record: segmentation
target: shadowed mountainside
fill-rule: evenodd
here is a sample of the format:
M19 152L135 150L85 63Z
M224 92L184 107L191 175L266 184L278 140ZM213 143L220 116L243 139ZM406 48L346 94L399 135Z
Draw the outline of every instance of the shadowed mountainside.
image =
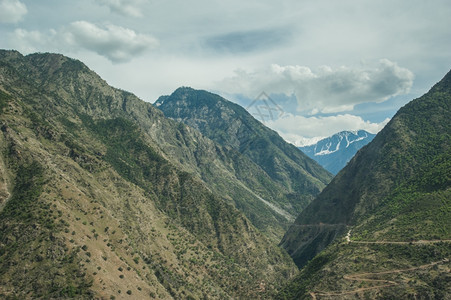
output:
M265 224L271 228L278 226L282 227L302 210L324 187L331 180L332 176L320 166L292 145L284 141L277 133L263 125L253 117L242 107L214 94L205 91L188 88L179 88L172 95L160 97L154 104L168 117L184 123L196 129L204 135L223 146L232 156L240 159L232 161L234 173L240 184L248 188L264 201L253 201L240 197L235 197L236 206L241 208L252 221L262 219L260 215L267 212L277 217L277 223ZM203 178L214 186L218 180L207 173ZM288 219L279 219L280 214L285 215ZM254 207L249 207L250 203L255 203Z

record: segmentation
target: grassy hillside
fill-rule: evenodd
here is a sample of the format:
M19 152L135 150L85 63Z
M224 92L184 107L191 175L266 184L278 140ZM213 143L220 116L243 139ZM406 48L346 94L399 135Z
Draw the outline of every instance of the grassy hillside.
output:
M293 275L295 269L289 257L251 224L243 214L214 193L198 176L194 167L180 161L197 153L198 158L212 164L216 159L216 152L209 151L220 147L183 125L166 119L158 110L129 93L112 88L80 62L55 54L37 54L24 56L12 51L0 51L0 101L1 105L0 164L0 298L128 298L133 299L156 298L166 299L231 298L268 298L278 290L282 282ZM186 158L176 155L183 152Z
M318 299L327 299L331 297L350 299L409 299L413 297L428 299L446 299L451 296L451 265L449 261L451 254L451 224L450 155L449 151L429 164L411 180L398 188L389 196L385 198L375 212L354 227L349 227L349 241L345 238L340 238L321 252L304 267L299 275L278 295L277 299L312 299L312 294Z
M291 253L302 268L301 272L278 297L282 299L326 299L330 297L339 297L348 299L448 299L451 295L450 259L451 255L451 192L450 137L451 73L448 74L426 94L403 107L368 147L364 148L312 204L297 218L297 224L304 234L296 237L292 235L298 229L292 228L283 241L288 249L299 248ZM332 225L321 233L335 234L335 239L326 240L321 234L314 235L319 226L318 222L330 221Z
M449 120L451 76L448 74L445 78L422 97L411 102L402 108L398 112L382 131L378 134L370 144L357 154L323 191L298 217L295 223L284 237L282 244L294 259L299 266L303 265L336 237L346 232L348 226L358 225L379 209L383 200L393 193L395 189L400 188L415 178L418 173L434 167L434 161L446 158L449 152L451 125ZM448 165L444 165L442 171L445 175L449 173ZM318 224L327 224L327 228ZM436 175L432 180L438 180Z

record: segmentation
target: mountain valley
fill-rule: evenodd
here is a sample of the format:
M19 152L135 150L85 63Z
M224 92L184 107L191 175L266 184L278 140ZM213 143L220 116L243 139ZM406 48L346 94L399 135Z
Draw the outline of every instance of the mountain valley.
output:
M451 197L450 193L451 175L451 72L421 97L406 104L374 138L367 132L343 132L308 149L310 157L255 119L243 108L211 92L182 87L150 104L128 92L112 87L80 61L59 54L39 53L24 56L16 51L0 50L0 299L447 299L451 297ZM311 158L322 156L341 164L351 156L349 149L357 152L340 172L335 165L328 171ZM335 156L344 148L348 158Z

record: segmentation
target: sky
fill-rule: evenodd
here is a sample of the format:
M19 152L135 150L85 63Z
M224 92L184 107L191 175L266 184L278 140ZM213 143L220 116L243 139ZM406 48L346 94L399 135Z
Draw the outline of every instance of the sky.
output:
M0 48L18 50L24 55L36 52L57 52L82 61L111 85L132 92L145 101L154 103L160 95L168 95L181 86L207 90L218 94L245 107L258 119L277 132L288 141L298 145L345 130L366 130L376 134L404 104L425 93L451 69L451 1L447 0L351 0L331 1L319 0L239 1L195 0L191 1L169 0L0 0Z

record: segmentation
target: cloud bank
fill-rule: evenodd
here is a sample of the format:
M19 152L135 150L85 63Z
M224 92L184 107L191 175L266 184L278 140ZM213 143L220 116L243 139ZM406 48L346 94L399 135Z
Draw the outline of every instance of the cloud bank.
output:
M217 85L223 90L232 93L247 95L251 98L263 91L270 94L281 93L288 95L295 95L298 103L298 111L312 114L323 113L334 113L350 111L358 104L370 102L382 102L391 97L409 92L413 83L414 75L410 70L401 67L387 59L382 59L375 65L363 65L359 68L341 67L336 69L326 66L320 67L316 72L305 66L294 65L282 66L274 64L267 68L250 72L243 70L235 70L235 76L225 79Z
M27 14L27 9L26 5L21 2L17 0L1 0L0 3L0 23L16 23L22 20L23 16Z
M451 64L450 46L451 42L451 5L449 0L436 0L433 6L423 0L363 2L349 0L339 1L237 1L209 1L94 0L72 1L38 0L0 0L0 47L7 49L17 49L25 54L37 51L58 52L82 60L111 84L135 93L144 99L151 101L163 94L169 94L179 86L185 85L216 92L241 102L245 107L263 91L272 97L284 111L307 118L349 114L361 118L349 118L360 124L378 124L410 100L423 94L448 71ZM308 132L296 131L297 135L311 136L313 131L322 136L329 134L307 126ZM324 119L306 121L329 128ZM298 119L292 118L293 128L303 123ZM159 43L158 51L151 50ZM159 37L158 43L151 35ZM377 61L378 57L390 59ZM292 132L285 128L285 134Z

